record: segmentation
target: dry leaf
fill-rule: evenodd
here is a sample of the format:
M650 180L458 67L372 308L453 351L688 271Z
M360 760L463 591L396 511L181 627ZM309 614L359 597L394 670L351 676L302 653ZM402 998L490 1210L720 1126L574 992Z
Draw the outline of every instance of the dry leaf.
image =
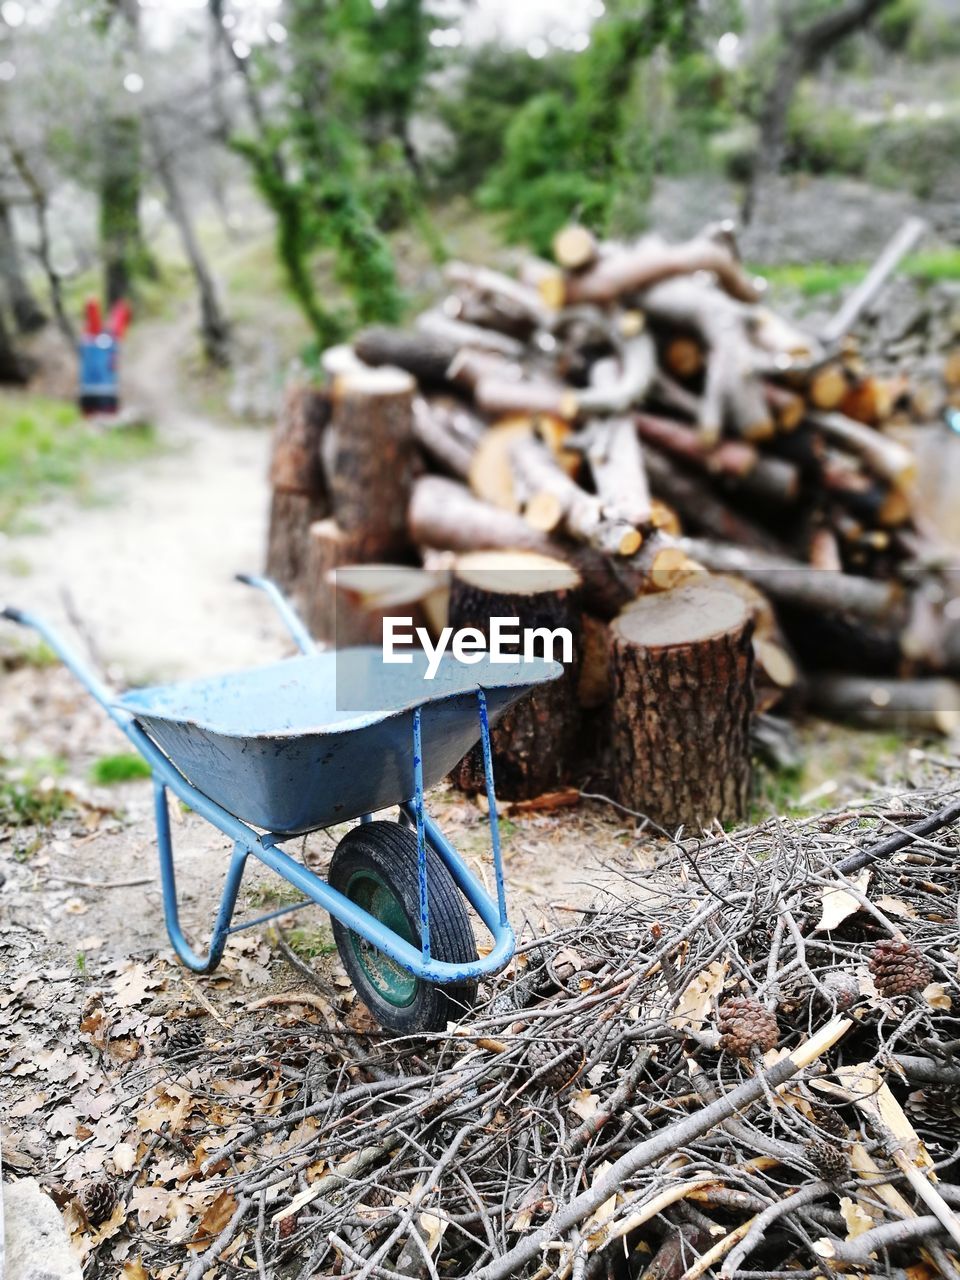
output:
M585 1121L594 1116L599 1106L599 1101L596 1095L590 1090L583 1090L575 1093L573 1099L568 1108Z
M875 905L886 914L912 919L918 918L918 912L911 904L895 897L884 895L877 899Z
M428 1211L421 1213L419 1220L419 1225L426 1237L426 1247L429 1254L435 1253L439 1246L448 1223L446 1218L440 1219Z
M861 909L859 900L848 891L841 886L823 888L821 895L822 900L821 919L815 927L816 931L829 931L835 928L847 918ZM872 872L867 867L850 883L863 893L866 892Z
M876 1224L874 1219L859 1202L845 1196L840 1198L840 1209L848 1230L847 1241L852 1240L872 1229Z
M118 1173L129 1173L133 1168L136 1161L136 1150L131 1144L121 1142L113 1149L112 1158L114 1167Z
M121 1273L123 1280L151 1280L150 1274L146 1269L142 1261L138 1258L126 1262L123 1266Z
M196 1232L188 1246L192 1251L206 1248L224 1229L230 1221L237 1207L237 1203L233 1195L228 1191L222 1191L207 1208L201 1219Z
M931 983L922 992L923 998L930 1007L937 1010L949 1011L952 1006L952 1001L944 985L940 983Z
M670 1025L677 1029L692 1028L696 1030L701 1029L705 1022L714 1002L718 999L722 991L729 967L729 961L725 959L714 961L689 982L679 998L674 1016L670 1019Z

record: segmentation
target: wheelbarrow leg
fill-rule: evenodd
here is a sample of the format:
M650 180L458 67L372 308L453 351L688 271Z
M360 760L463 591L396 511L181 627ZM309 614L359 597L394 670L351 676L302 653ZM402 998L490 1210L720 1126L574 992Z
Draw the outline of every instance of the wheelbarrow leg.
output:
M179 922L175 873L166 787L155 779L155 810L163 901L166 926L171 943L181 961L191 970L198 973L210 973L216 969L222 958L249 850L239 841L235 844L224 886L223 893L206 956L199 956L186 940Z

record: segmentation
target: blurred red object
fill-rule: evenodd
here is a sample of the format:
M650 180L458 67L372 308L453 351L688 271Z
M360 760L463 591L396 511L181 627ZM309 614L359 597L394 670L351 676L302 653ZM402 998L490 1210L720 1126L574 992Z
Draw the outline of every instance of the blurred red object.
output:
M123 338L132 318L132 310L129 303L125 300L120 300L114 306L110 314L109 329L114 338L119 341Z
M97 336L102 330L102 316L100 304L96 298L88 298L85 305L85 335L92 337Z

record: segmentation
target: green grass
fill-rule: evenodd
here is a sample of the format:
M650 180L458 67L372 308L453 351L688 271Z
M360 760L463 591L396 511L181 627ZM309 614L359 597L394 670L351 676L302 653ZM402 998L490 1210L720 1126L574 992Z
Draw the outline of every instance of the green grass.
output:
M156 448L152 430L106 432L85 421L71 403L43 397L9 395L0 400L0 531L24 533L30 526L23 519L26 508L58 492L69 491L80 501L97 501L97 482L104 467L139 460Z
M95 761L90 770L92 780L99 785L111 785L133 780L149 778L152 772L150 767L140 756L130 753L121 753L102 757Z
M23 765L0 764L0 825L13 827L28 826L47 826L72 809L71 795L59 786L56 779L65 772L66 765L63 760L52 758L33 761Z
M292 951L302 959L310 960L336 952L336 944L329 928L322 928L302 926L291 929L285 936Z
M768 279L772 288L782 287L795 290L808 297L834 294L859 282L870 268L870 262L837 264L819 262L801 265L782 265L755 269ZM951 247L917 253L906 257L899 271L924 283L933 283L939 280L960 280L960 249Z

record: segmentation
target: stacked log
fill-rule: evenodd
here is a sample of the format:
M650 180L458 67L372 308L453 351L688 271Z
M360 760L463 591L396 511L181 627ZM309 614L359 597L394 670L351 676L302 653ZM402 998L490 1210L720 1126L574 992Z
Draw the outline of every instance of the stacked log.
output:
M308 613L318 634L330 637L335 569L373 561L401 564L485 551L544 556L575 573L579 633L586 638L571 700L605 721L601 741L620 741L614 759L628 759L624 702L644 706L626 608L676 621L671 591L732 574L744 626L724 670L751 687L731 695L736 706L796 707L808 677L848 673L888 681L949 680L960 672L955 596L946 571L953 559L916 506L916 437L929 428L917 423L912 384L896 368L869 369L849 332L918 232L902 235L823 333L808 333L770 308L764 287L740 263L732 228L724 223L678 246L651 236L632 244L603 243L583 227L566 228L556 241L556 265L531 260L513 277L488 268L449 264L450 296L407 329L373 328L324 357L332 379L317 450L327 509L306 535ZM731 790L704 785L700 800L658 810L667 819L704 822L742 810L743 772L728 762ZM352 594L372 616L350 634L376 635L376 593ZM552 773L516 783L527 791L573 775L565 761ZM819 705L852 716L850 684L842 697L821 695ZM949 361L944 371L945 394L960 396L960 375ZM888 688L890 706L916 707L916 691L904 685L902 698ZM712 657L699 670L708 719ZM500 739L504 773L523 774ZM678 634L665 647L696 644ZM455 618L464 587L454 584ZM624 779L618 793L638 799Z
M328 514L330 504L320 453L320 443L330 417L331 401L326 389L297 384L287 388L273 439L269 475L271 492L265 572L289 592L298 593L303 583L307 561L310 525Z

